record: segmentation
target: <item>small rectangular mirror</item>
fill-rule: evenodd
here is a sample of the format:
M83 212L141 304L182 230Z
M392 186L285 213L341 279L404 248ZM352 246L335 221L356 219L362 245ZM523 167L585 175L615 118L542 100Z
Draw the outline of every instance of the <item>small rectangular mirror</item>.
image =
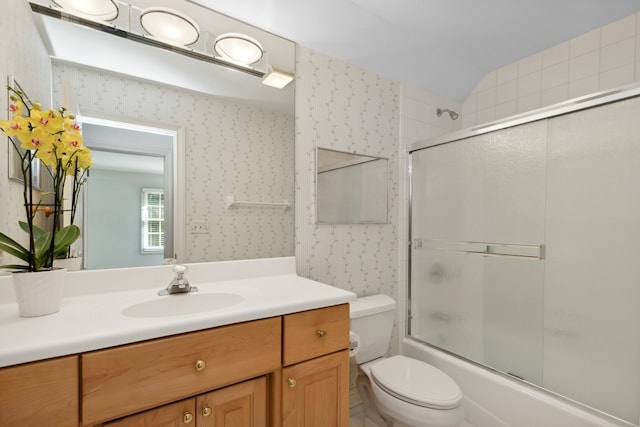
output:
M316 148L316 222L333 224L376 223L388 223L388 159L384 158L320 148Z

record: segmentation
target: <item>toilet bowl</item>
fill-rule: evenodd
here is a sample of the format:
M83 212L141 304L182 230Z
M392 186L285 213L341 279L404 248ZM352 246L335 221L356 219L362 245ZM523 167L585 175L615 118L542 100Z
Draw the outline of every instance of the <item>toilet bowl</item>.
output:
M462 394L456 383L444 373L436 368L420 361L403 356L394 356L368 362L359 366L360 372L357 382L358 389L361 394L368 393L380 416L387 421L394 427L459 427L464 418L464 411L461 405Z
M389 357L384 357L390 341L396 301L385 295L375 295L358 299L350 304L351 320L351 329L360 340L358 351L352 359L353 363L357 365L359 372L356 383L360 395L363 401L365 416L381 427L459 427L464 419L464 410L461 404L462 392L456 383L442 371L426 363L401 355Z

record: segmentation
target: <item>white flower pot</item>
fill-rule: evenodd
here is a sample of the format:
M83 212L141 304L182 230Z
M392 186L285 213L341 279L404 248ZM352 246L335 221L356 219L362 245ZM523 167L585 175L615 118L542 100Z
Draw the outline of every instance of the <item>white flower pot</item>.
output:
M68 271L77 271L82 269L82 257L70 257L72 258L56 259L53 262L54 268L64 268Z
M33 272L16 272L12 274L14 288L18 305L19 311L21 317L32 317L48 315L59 311L62 295L62 291L66 274L66 268L45 271Z

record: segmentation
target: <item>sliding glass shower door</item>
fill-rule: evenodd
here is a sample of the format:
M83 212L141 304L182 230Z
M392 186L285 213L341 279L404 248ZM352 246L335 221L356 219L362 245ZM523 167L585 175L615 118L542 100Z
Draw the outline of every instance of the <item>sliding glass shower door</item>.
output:
M564 115L531 122L415 150L411 154L411 201L410 336L584 403L636 424L640 413L640 119L640 101L636 98Z

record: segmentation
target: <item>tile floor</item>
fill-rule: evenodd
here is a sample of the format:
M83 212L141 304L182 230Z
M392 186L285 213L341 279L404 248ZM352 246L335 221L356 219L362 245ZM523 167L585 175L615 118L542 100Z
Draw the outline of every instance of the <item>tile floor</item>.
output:
M364 414L362 412L354 411L352 409L352 414L351 412L349 427L379 427L369 420L364 418ZM471 424L465 420L459 427L476 427Z

